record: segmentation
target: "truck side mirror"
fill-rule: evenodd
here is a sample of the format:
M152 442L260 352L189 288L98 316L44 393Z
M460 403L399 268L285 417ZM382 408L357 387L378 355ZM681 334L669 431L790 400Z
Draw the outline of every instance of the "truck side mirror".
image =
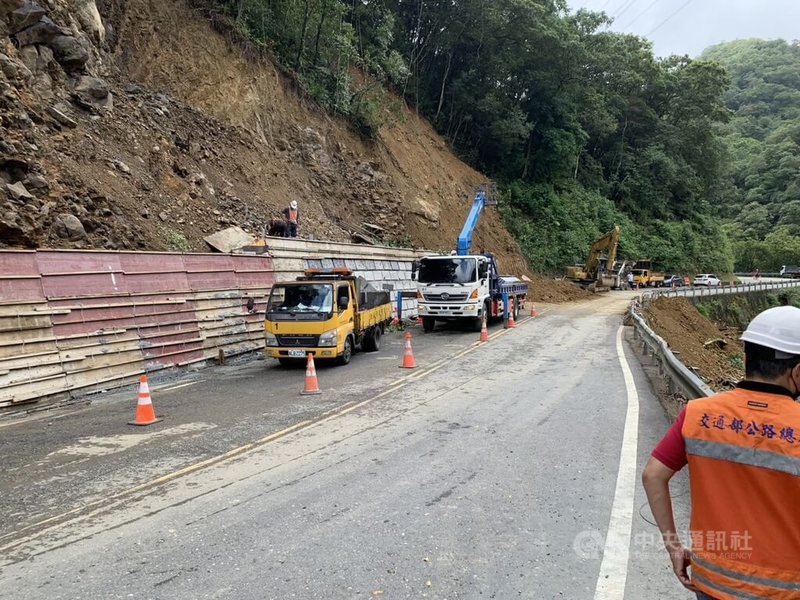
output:
M412 262L411 269L411 277L412 281L416 281L416 274L419 267L419 261L415 260Z
M347 309L349 305L349 297L343 296L339 298L338 303L338 307L340 311L343 311Z

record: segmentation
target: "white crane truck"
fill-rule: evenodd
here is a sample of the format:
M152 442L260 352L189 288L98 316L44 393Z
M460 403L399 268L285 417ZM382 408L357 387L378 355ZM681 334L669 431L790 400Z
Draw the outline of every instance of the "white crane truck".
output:
M419 312L425 333L433 330L437 321L469 320L475 330L480 331L483 319L506 318L511 314L517 319L528 291L528 284L515 277L500 275L495 258L491 253L471 254L472 236L484 206L497 204L488 200L486 190L479 190L474 199L472 208L459 237L456 251L452 254L426 256L415 262L412 268L412 278L416 280Z

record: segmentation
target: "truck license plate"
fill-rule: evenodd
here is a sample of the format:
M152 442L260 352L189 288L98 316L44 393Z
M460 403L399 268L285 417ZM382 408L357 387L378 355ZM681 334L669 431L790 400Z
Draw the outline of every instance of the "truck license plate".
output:
M306 356L306 352L302 350L290 349L292 350L288 350L288 355L289 357L298 358L305 358Z

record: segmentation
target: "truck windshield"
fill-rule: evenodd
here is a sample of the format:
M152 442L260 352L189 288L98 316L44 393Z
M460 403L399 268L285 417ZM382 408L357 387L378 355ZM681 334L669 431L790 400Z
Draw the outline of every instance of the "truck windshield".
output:
M331 285L321 284L302 284L298 285L282 285L274 286L270 294L267 311L269 313L283 313L287 314L306 313L331 313L333 309L333 291Z
M461 284L476 282L476 269L477 261L473 258L454 257L451 258L422 259L420 263L418 278L419 283L450 283Z

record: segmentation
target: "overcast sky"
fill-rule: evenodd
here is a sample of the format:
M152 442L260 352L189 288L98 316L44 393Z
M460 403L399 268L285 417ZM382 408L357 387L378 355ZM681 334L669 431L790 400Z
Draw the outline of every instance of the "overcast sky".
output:
M687 54L692 57L699 55L706 47L724 41L754 37L766 39L782 38L788 41L800 38L800 0L567 0L572 11L582 8L605 12L615 20L611 30L637 34L652 41L656 55Z

